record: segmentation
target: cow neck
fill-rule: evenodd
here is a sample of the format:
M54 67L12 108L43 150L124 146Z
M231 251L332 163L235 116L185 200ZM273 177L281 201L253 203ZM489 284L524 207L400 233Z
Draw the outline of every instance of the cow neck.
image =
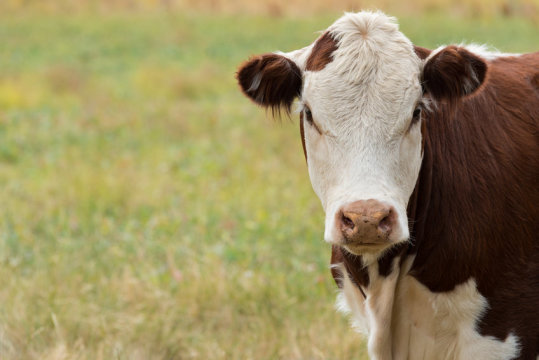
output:
M423 160L417 184L409 203L408 210L412 237L408 251L416 257L409 273L433 292L451 291L458 285L472 278L476 280L479 291L486 296L494 294L497 287L517 281L511 264L533 260L533 254L525 249L534 249L537 232L532 232L521 223L536 218L537 178L533 170L537 163L536 110L530 106L517 109L514 104L523 103L522 99L531 99L529 87L523 74L516 74L512 83L508 81L502 65L511 59L491 63L485 85L476 93L454 104L440 103L432 113L425 114L423 134ZM508 214L513 214L520 221L512 221Z
M411 241L407 245L407 253L411 254L415 253L419 243L424 237L424 221L420 221L427 217L430 203L432 187L432 172L433 166L432 153L430 139L427 129L427 121L426 119L421 122L422 144L422 163L416 184L408 203L407 214Z
M470 131L462 121L462 110L442 103L431 113L426 115L422 123L422 145L423 159L417 182L409 202L407 211L410 227L411 239L408 244L407 254L415 258L409 273L432 291L437 292L452 291L454 287L470 278L469 263L462 251L462 245L475 240L470 238L457 238L455 229L459 226L459 216L456 211L471 211L459 206L463 202L457 190L470 185L474 181L469 178L471 174L463 168L467 166L473 166L474 162L464 156L457 161L457 146L461 149L473 147L469 134L463 134L462 131ZM454 131L459 127L461 131Z
M455 254L449 254L448 251L454 251L459 244L454 242L450 244L451 238L447 235L447 229L454 225L452 216L444 216L444 203L450 202L451 196L458 197L458 193L451 195L449 191L460 188L462 183L466 183L469 179L454 177L450 180L441 177L450 177L454 170L452 160L444 161L451 149L442 144L460 142L459 146L466 147L464 138L456 140L450 132L445 131L447 126L457 126L458 110L446 104L439 104L435 111L425 114L421 127L422 141L422 162L416 185L408 203L407 213L410 229L410 240L407 245L407 255L415 257L409 274L413 276L426 286L432 291L450 291L457 285L469 278L469 274L459 265ZM454 185L450 188L446 187L450 181ZM450 268L459 270L449 272L445 270ZM445 246L445 250L440 249Z

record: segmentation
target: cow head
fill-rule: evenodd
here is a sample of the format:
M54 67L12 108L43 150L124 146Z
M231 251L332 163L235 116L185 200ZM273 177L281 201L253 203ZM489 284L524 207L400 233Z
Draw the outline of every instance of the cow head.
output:
M332 25L311 45L293 52L264 54L250 59L240 67L237 77L244 94L261 106L289 111L295 99L299 99L300 124L302 139L313 189L320 199L326 214L324 240L343 247L355 254L371 254L377 257L386 249L409 238L408 219L406 209L417 180L422 160L421 112L427 107L429 101L453 101L474 91L483 81L486 71L486 63L463 48L451 46L432 51L416 47L399 30L395 20L381 13L362 12L343 16Z

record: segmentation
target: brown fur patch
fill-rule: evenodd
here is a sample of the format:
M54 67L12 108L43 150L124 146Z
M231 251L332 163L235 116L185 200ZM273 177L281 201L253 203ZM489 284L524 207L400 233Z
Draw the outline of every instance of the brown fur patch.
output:
M341 247L333 245L332 247L331 264L343 263L353 283L364 288L368 287L370 281L367 268L363 266L363 264L361 256L351 254ZM342 274L336 269L332 267L331 270L333 277L337 285L342 289Z
M306 65L306 70L311 71L319 71L325 68L326 65L333 61L333 52L338 49L337 42L331 35L329 32L325 32L316 42L313 47L311 54L307 60Z
M538 72L532 76L530 82L537 92L538 90L539 92L539 72Z

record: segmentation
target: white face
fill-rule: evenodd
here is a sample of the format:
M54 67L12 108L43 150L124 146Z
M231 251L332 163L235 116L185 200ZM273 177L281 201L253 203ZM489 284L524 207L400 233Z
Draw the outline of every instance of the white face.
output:
M337 223L338 214L345 205L356 201L373 199L393 208L396 213L396 220L387 242L387 247L395 243L408 240L409 234L406 209L417 180L422 158L421 122L415 111L421 104L422 92L420 81L421 62L414 52L411 42L384 15L379 24L371 20L363 25L356 14L340 18L330 29L339 41L338 49L333 53L333 60L320 71L304 71L300 104L303 114L305 143L309 173L314 191L320 199L326 214L325 223L325 241L344 246L342 230ZM306 57L301 52L301 59L294 52L287 55L298 64ZM359 248L348 249L356 253L369 253L369 249ZM380 247L376 247L375 253L380 253Z
M287 110L298 96L303 114L302 122L309 173L314 190L319 197L326 213L325 226L325 241L344 247L351 253L365 255L361 258L367 263L377 259L386 249L409 238L407 207L419 175L422 159L421 109L424 89L428 99L455 101L474 92L484 81L488 65L482 59L463 47L449 46L432 51L416 47L399 31L395 20L381 13L362 12L354 14L347 13L339 19L314 43L302 49L287 53L266 53L251 58L242 65L236 75L242 92L257 104L275 111L283 108ZM420 84L421 76L424 88Z

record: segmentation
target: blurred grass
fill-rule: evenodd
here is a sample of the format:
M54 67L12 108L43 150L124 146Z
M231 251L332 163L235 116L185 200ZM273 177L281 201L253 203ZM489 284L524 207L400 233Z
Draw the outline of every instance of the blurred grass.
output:
M323 213L309 183L296 126L275 124L240 94L234 80L235 67L251 54L280 49L286 51L307 45L339 15L335 13L300 18L170 12L54 13L44 16L36 10L0 15L0 249L0 359L349 359L366 358L363 341L349 329L347 321L333 311L335 288L328 269L330 248L322 242ZM515 52L536 50L538 29L530 20L502 17L485 18L479 21L434 14L400 18L402 30L417 44L428 47L465 40L492 44L501 50Z
M97 0L56 0L52 1L32 0L3 0L0 4L0 11L25 11L29 9L39 11L43 13L85 13L89 12L108 13L118 11L177 11L189 14L192 10L224 14L254 14L274 17L289 16L307 16L339 12L344 10L357 11L364 9L378 9L403 16L416 16L420 14L437 12L460 17L517 17L539 22L539 0L379 0L271 0L257 1L235 0L109 0L105 1Z

